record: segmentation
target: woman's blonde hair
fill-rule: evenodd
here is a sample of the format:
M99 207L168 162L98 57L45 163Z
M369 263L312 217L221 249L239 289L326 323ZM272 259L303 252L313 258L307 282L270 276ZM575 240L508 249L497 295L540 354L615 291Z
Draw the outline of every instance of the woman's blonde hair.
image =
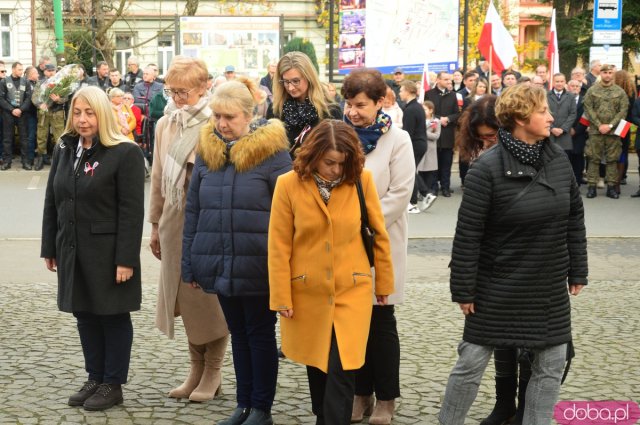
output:
M113 99L114 97L123 96L124 96L124 91L116 87L114 87L107 90L107 94L109 98L109 99Z
M509 131L513 131L516 125L516 120L528 122L534 112L547 103L547 92L541 87L524 84L517 84L504 90L498 98L495 107L495 113L501 125Z
M111 103L106 94L100 88L93 86L88 86L82 88L76 92L71 101L68 118L66 124L64 134L79 136L73 125L74 108L77 101L82 100L87 103L96 115L100 142L104 146L109 147L117 145L122 142L130 142L132 141L122 134L112 111Z
M296 69L301 73L303 78L307 80L308 84L308 91L307 96L319 115L320 119L324 119L330 115L327 98L324 89L321 84L317 73L310 59L303 52L294 51L286 54L280 58L277 68L276 78L273 85L273 107L274 115L281 117L284 102L291 98L287 91L279 81L283 78L283 74L292 69Z
M176 56L172 61L165 77L166 84L170 86L182 87L193 87L199 89L206 89L209 74L205 62L200 59L184 56Z
M214 92L211 98L210 105L211 109L217 113L222 113L239 109L246 116L253 116L253 112L260 95L258 87L254 81L245 77L239 77L233 80L228 81L219 86ZM212 120L214 119L212 114Z

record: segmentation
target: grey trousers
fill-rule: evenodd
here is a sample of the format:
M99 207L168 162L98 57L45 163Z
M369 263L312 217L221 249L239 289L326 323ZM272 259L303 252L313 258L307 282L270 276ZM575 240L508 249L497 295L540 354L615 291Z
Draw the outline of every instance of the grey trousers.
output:
M443 425L463 425L468 411L476 397L482 377L493 352L494 347L477 345L463 341L458 346L459 358L449 377L444 399L439 416L439 422ZM553 411L559 395L560 385L566 359L567 349L567 343L542 349L532 349L534 356L531 376L527 389L523 425L550 425Z

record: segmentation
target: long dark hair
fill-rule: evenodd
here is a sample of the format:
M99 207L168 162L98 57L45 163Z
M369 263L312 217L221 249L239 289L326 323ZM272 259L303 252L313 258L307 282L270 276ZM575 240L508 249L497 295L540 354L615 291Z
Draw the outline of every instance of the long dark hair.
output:
M456 144L459 149L460 158L462 161L469 162L480 154L484 147L484 142L478 135L477 130L480 125L485 125L497 131L500 125L495 113L495 107L497 96L486 94L466 108L458 120L458 130L456 134Z

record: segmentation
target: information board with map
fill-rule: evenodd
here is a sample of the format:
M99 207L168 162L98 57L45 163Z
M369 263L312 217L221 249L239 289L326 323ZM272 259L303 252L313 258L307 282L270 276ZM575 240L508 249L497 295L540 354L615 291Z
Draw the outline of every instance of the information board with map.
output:
M402 67L406 74L422 74L425 63L429 63L429 71L452 71L458 67L459 46L458 39L459 15L459 0L368 0L351 8L340 6L339 68L344 74L350 69L364 66L378 69L384 73L391 73L395 67Z

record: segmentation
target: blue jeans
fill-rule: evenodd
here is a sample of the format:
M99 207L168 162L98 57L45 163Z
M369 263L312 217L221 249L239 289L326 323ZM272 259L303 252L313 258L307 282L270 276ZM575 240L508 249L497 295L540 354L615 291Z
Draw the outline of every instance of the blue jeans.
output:
M439 417L440 425L464 425L466 415L477 395L478 389L484 372L495 347L477 345L463 341L458 346L459 358L450 375L447 386ZM558 399L561 380L565 364L567 352L567 344L562 344L541 349L530 349L534 354L534 360L532 364L532 373L527 387L523 425L550 425L554 407Z
M100 383L123 384L127 382L133 336L133 329L130 314L100 315L84 312L74 312L76 319L85 361L85 367L88 374L88 379L96 381Z
M269 412L275 397L278 368L278 354L275 333L276 313L269 310L269 296L246 296L228 297L217 295L231 335L232 351L236 378L238 407L245 408L256 408Z

